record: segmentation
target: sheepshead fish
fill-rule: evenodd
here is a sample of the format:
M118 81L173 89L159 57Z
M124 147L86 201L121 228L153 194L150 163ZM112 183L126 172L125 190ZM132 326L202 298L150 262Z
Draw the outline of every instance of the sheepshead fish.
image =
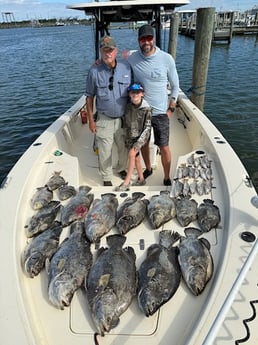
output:
M42 208L38 210L36 214L31 217L29 224L27 227L25 227L27 237L32 237L39 233L44 231L50 227L53 223L61 207L61 202L52 200L47 206Z
M216 228L220 222L221 218L219 209L215 204L214 206L214 201L210 199L204 199L202 203L199 206L197 210L197 220L200 227L203 232L207 232L211 230L212 228Z
M169 300L170 300L177 290L181 280L181 272L178 260L178 254L179 252L178 247L173 247L173 244L180 238L180 234L166 230L164 230L159 233L159 244L152 244L147 250L147 257L142 263L138 271L138 286L137 290L138 302L140 308L147 317L154 314L159 308Z
M51 191L45 186L46 187L39 187L33 196L31 200L32 209L37 210L48 205L49 203L53 198L53 192Z
M182 236L180 239L179 250L179 261L183 277L186 284L192 293L197 296L202 293L206 285L211 278L213 273L213 261L212 257L210 253L210 244L205 238L197 239L203 233L198 229L189 227L185 229L185 233L186 237Z
M125 236L116 234L114 235L107 236L107 243L110 248L105 248L101 247L98 252L98 256L89 273L88 277L85 282L86 292L93 320L99 334L103 336L118 324L120 315L126 311L136 293L136 268L135 264L136 256L132 247L122 248L126 240Z
M75 188L67 183L58 188L57 191L59 200L62 201L66 200L77 194L75 193L77 193Z
M23 253L22 259L22 263L25 271L29 277L33 278L38 275L45 266L46 259L50 259L57 250L59 245L59 240L62 229L61 223L56 221L52 226L43 232L35 236L32 240L26 247Z
M119 207L117 211L116 224L118 231L122 234L126 234L130 230L136 227L144 220L147 210L148 200L142 198L146 195L140 192L136 192L132 193L132 197L129 197L123 201L123 202Z
M87 214L93 200L94 196L93 194L88 192L92 189L88 186L80 186L79 189L78 193L68 201L68 202L64 207L61 212L61 222L64 227L67 226L73 222L80 219L84 218L86 214Z
M170 192L168 191L162 191L161 190L160 195L156 195L152 196L149 202L147 209L150 222L153 228L156 229L158 228L176 216L175 204L174 199L170 197Z
M178 179L174 179L173 184L173 188L175 198L176 197L180 197L178 196L182 195L184 187L183 183Z
M58 250L53 256L48 265L48 293L49 301L57 308L63 310L65 306L69 306L76 290L80 288L84 281L92 264L92 254L90 250L90 244L86 239L84 226L83 222L78 221L71 225L71 233L68 238L64 240Z
M66 182L62 176L60 176L61 172L61 171L57 172L54 172L52 177L47 181L46 185L48 189L52 191L55 190L66 183Z
M188 225L193 221L197 219L197 208L198 204L197 203L194 199L190 199L189 197L180 197L182 198L176 200L176 216L178 221L180 225L184 227Z
M99 240L103 236L110 231L113 226L115 225L117 208L118 206L118 200L115 194L111 193L101 194L102 199L95 199L91 209L85 218L85 226L86 236L90 242L95 242Z

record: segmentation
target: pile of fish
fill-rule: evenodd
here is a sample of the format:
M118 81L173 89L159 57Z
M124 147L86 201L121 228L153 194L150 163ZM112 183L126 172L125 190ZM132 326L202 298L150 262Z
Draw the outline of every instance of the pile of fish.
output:
M195 194L195 193L200 196L210 194L212 187L212 174L211 161L205 153L201 154L192 153L188 158L186 162L181 164L177 169L172 188L175 197L182 196L187 196Z
M152 315L173 297L183 279L191 292L196 296L201 293L212 276L213 270L213 261L210 252L210 243L200 235L217 227L221 219L219 210L212 200L205 198L200 205L188 195L171 196L169 192L163 191L147 200L143 192L134 192L119 205L117 194L111 193L102 194L100 199L95 199L90 186L80 186L78 191L67 183L59 172L55 172L45 185L37 189L31 200L31 206L35 212L24 229L28 242L22 256L22 262L25 273L31 278L35 278L45 267L48 280L48 297L51 304L60 310L69 306L76 290L85 287L89 306L94 323L99 334L103 336L118 324L120 317L128 308L135 296L140 309L147 317ZM133 247L122 248L126 240L125 234L137 228L146 218L152 229L158 229L174 217L184 229L185 236L169 230L160 230L159 235L159 243L154 243L146 250L146 257L138 269L136 267L136 256ZM109 233L115 227L118 233L106 237L107 247L98 248L94 261L91 246L99 243L101 238ZM196 221L200 228L186 228L192 221ZM60 240L64 228L70 229L64 240ZM52 200L56 194L59 200Z

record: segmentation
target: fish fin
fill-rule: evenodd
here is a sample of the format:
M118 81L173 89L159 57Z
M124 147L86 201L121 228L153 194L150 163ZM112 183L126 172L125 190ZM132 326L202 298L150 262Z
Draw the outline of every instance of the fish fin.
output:
M112 329L118 326L118 325L120 321L120 319L119 318L112 320L111 327L111 329Z
M103 199L112 197L116 197L116 194L112 193L103 193L105 194L101 194L101 198Z
M107 248L101 247L100 247L97 252L96 257L97 259L105 250L106 252Z
M137 199L142 198L146 195L144 193L140 192L133 192L132 195L132 199Z
M199 239L208 249L209 251L211 247L211 246L209 241L205 238L201 238Z
M185 228L184 231L186 236L188 237L193 236L197 238L198 237L202 234L202 231L200 229L192 227L187 227L189 228Z

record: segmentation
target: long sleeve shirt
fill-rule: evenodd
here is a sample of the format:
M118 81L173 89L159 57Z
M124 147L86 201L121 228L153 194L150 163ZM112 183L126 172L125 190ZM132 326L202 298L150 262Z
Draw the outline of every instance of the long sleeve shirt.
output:
M144 56L140 50L134 52L128 57L128 61L133 71L134 77L134 82L142 83L145 93L144 97L151 107L153 112L152 115L165 114L168 107L168 97L167 86L169 81L171 88L171 98L177 99L179 91L179 80L174 59L171 55L161 50L157 47L155 47L155 54L148 56Z
M125 112L124 125L125 133L126 137L125 140L126 146L130 149L132 146L137 148L139 150L148 140L150 136L151 130L151 116L152 112L151 108L147 102L143 99L140 106L138 107L131 103L127 104Z

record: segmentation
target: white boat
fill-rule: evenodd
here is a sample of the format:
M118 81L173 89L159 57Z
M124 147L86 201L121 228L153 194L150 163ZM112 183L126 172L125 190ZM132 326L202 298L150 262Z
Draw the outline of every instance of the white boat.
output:
M170 144L172 152L171 177L176 177L179 166L187 163L192 154L196 157L207 155L211 162L212 174L212 189L205 195L193 194L192 196L199 204L205 199L211 199L220 208L221 220L218 226L203 235L211 244L210 250L214 263L214 272L203 293L198 296L193 295L182 280L174 296L153 315L147 318L140 310L135 298L120 319L120 324L103 337L97 337L99 344L110 344L189 345L212 344L221 345L244 344L253 345L258 343L258 332L256 312L258 299L258 276L257 253L258 216L256 192L245 168L230 145L220 132L198 108L181 91L176 111L170 122L171 128ZM114 187L103 187L101 177L98 170L98 158L93 149L93 135L81 120L81 111L86 103L84 95L37 138L10 171L0 190L1 223L0 262L1 281L0 290L0 340L2 345L78 345L94 343L95 328L83 289L78 289L74 295L70 306L60 310L54 307L48 300L47 274L45 269L32 279L27 276L21 263L21 257L26 245L30 240L26 237L25 228L34 213L30 201L37 188L43 186L55 171L60 171L65 180L77 189L82 185L90 185L95 198L106 192L116 193L120 204L124 199L120 192L114 192ZM161 229L178 231L183 236L184 230L175 219L165 223L160 229L152 230L147 216L141 225L127 233L126 245L134 248L137 258L137 268L145 257L147 246L158 242L158 236ZM163 186L163 175L159 154L154 154L152 159L154 173L147 179L147 185L140 187L131 187L128 195L140 189L148 200L167 188L173 196L174 188ZM115 172L112 182L115 187L122 182ZM136 4L136 1L119 1L120 6L124 3ZM106 237L102 237L100 246L106 246ZM83 4L77 7L85 9L91 4ZM65 228L60 240L65 238L67 228ZM197 221L193 221L190 226L198 227ZM180 1L162 1L166 3L180 3ZM99 8L104 3L92 3ZM109 234L117 232L115 226ZM96 248L92 245L92 252L96 253ZM152 152L157 152L152 145ZM147 3L158 3L153 0ZM113 1L115 7L118 1Z

